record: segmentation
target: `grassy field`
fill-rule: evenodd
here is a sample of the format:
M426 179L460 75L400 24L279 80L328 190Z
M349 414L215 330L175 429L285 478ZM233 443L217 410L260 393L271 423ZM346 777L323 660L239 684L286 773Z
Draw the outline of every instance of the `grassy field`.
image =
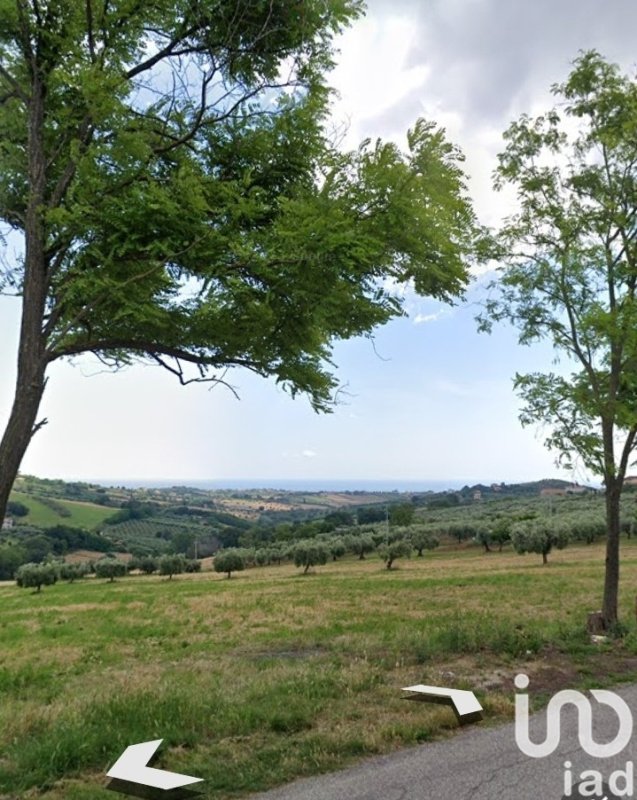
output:
M13 491L10 500L18 501L29 508L29 513L26 517L20 518L20 522L40 527L51 527L62 524L91 530L98 526L108 517L115 513L114 509L94 504L55 498L51 507L32 495ZM60 514L56 507L65 508L69 515Z
M36 595L8 584L0 585L0 797L51 800L107 800L105 772L128 745L158 738L165 739L157 766L203 778L206 800L236 797L302 776L338 768L357 758L448 735L458 726L450 708L402 701L400 687L423 682L475 689L486 710L486 724L513 716L513 675L522 670L531 676L530 692L539 700L559 688L598 686L637 676L637 634L634 621L634 588L637 583L637 544L623 543L622 616L629 629L622 641L602 646L589 644L582 630L586 612L599 606L603 572L603 545L574 546L552 555L552 564L542 568L540 558L509 553L483 555L473 548L437 552L426 558L400 562L400 569L385 571L378 560L334 562L304 577L291 566L246 571L229 580L211 573L174 578L130 577L111 584L91 579L74 585L58 584Z

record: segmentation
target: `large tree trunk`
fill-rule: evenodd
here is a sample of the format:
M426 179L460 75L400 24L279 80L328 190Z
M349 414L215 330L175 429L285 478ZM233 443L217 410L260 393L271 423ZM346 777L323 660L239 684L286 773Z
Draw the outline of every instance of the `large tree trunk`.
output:
M33 375L31 381L18 379L14 403L5 432L0 443L0 521L4 518L9 495L17 474L23 457L31 439L38 427L36 419L45 384L43 372L39 375Z
M619 555L621 482L615 479L606 483L605 497L607 530L606 563L602 613L605 629L608 630L615 626L618 620Z
M16 388L12 410L0 446L0 524L4 517L8 498L24 454L33 435L43 423L35 424L46 381L45 372L47 364L46 339L43 329L48 283L43 214L46 180L46 156L44 150L44 111L45 91L38 73L34 70L28 107L29 119L28 140L29 198L25 216L25 239L24 278L22 290L22 313L18 356Z

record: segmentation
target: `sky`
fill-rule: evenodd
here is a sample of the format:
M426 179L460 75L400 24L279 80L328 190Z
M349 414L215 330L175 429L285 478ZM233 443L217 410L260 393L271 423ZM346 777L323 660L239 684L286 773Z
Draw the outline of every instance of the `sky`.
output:
M519 426L520 401L512 391L514 374L550 368L553 355L547 346L518 347L513 329L499 326L490 336L477 333L475 318L486 278L482 275L468 291L466 299L452 307L408 293L404 299L408 315L376 330L374 337L338 343L334 351L338 379L344 386L343 402L329 415L317 415L303 396L293 400L271 382L236 369L228 377L241 399L223 387L181 386L160 368L136 366L112 375L89 357L52 366L41 413L49 423L37 433L23 461L22 472L46 477L92 480L255 481L255 485L282 485L286 480L411 482L456 484L498 481L509 482L554 477L586 481L591 477L579 470L574 475L557 468L554 454L545 450L542 430ZM506 126L524 112L536 114L551 106L550 85L565 78L579 50L594 48L632 74L637 64L633 33L637 28L637 3L631 0L369 0L367 14L339 38L337 65L329 80L340 94L333 107L333 125L348 127L343 146L354 147L365 137L380 137L404 144L406 131L420 115L438 122L465 153L470 190L480 221L495 226L511 209L512 195L492 191L491 178ZM18 318L17 300L0 298L0 427L6 419L12 399Z

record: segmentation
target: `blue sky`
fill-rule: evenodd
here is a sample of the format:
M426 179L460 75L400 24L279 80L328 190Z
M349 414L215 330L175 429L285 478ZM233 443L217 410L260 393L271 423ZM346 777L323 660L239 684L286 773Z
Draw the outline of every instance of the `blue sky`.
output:
M227 376L242 400L223 387L190 386L183 389L161 369L137 366L115 374L104 374L100 365L90 358L53 366L41 413L50 421L35 437L21 469L44 477L209 480L253 478L275 483L277 479L507 481L572 476L559 471L543 446L541 431L521 428L517 418L519 403L511 388L514 373L550 367L551 353L545 346L518 347L512 329L499 328L490 336L477 333L474 318L483 289L484 276L470 289L466 301L452 308L410 294L405 298L409 315L376 331L375 338L338 343L334 351L340 379L348 393L332 415L315 415L304 397L292 400L272 383L238 370ZM482 222L494 224L511 209L512 196L492 193L490 179L504 128L523 111L538 113L550 103L549 86L565 77L578 50L593 47L634 72L634 32L637 28L637 5L631 0L571 0L512 3L508 0L391 0L371 0L367 15L340 39L341 56L331 81L341 94L334 106L334 125L348 124L345 146L353 146L367 135L402 141L406 130L420 114L439 121L466 153L471 191ZM18 317L17 300L0 297L0 426L6 418L12 393Z

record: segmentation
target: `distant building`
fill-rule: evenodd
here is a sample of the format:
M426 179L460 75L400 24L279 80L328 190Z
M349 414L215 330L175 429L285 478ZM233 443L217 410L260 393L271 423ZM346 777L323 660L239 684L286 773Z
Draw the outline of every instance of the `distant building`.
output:
M624 481L624 485L629 486L637 486L637 476L633 475L634 476L629 476L625 477Z
M473 493L473 500L476 501L480 501L482 498L482 494L481 490L475 490Z
M540 490L540 496L563 496L566 494L566 490L563 488L551 488L547 487Z
M566 488L566 494L572 495L575 494L584 494L589 493L593 491L590 487L582 486L578 484L574 484Z

